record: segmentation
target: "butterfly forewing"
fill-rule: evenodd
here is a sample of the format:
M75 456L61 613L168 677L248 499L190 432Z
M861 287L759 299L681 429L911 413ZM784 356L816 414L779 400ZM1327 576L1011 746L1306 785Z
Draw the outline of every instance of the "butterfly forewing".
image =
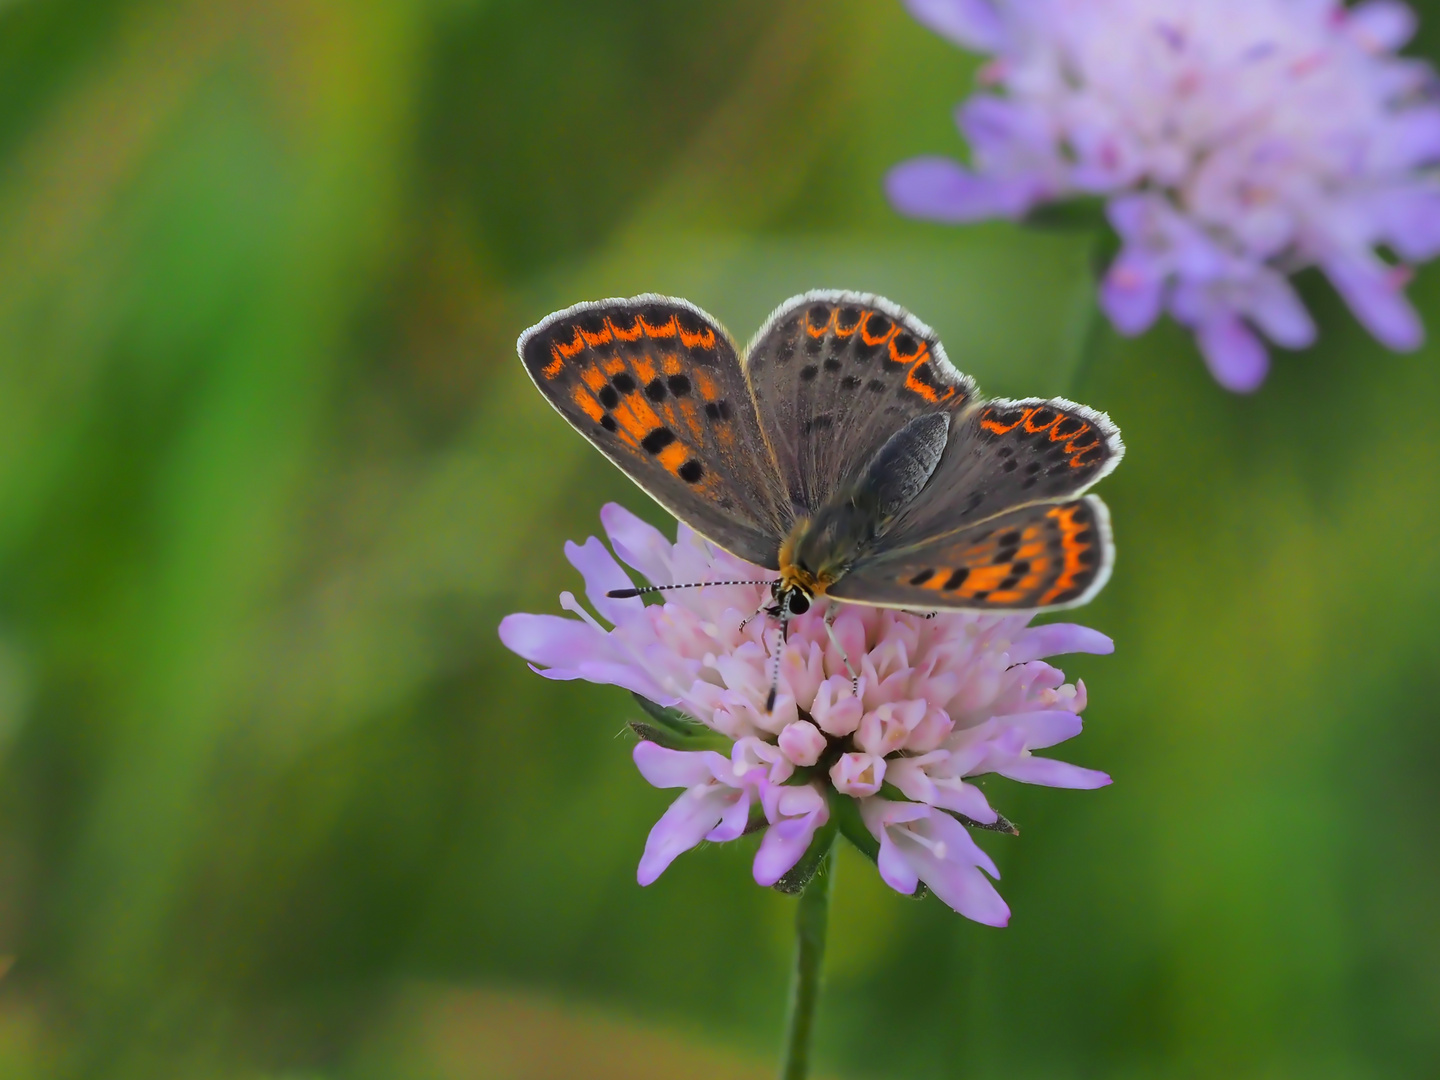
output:
M972 408L956 420L944 453L926 486L885 531L880 547L886 550L909 547L932 540L1025 504L1073 498L1114 469L1125 451L1118 430L1105 414L1062 399L992 400Z
M869 604L920 609L1024 610L1074 606L1085 602L1105 584L1114 561L1107 509L1096 496L1086 496L1077 500L1029 505L936 538L899 549L876 553L858 562L828 592L838 599Z
M815 511L831 496L844 493L887 439L912 419L927 412L956 412L975 395L974 383L951 367L934 332L900 308L872 295L830 291L808 293L786 302L770 318L749 347L744 365L762 425L792 503L803 512Z
M778 548L791 523L791 511L776 465L767 448L733 342L715 320L684 301L656 296L582 304L552 315L523 334L517 346L529 374L550 403L633 480L675 516L731 552L753 562L776 569Z

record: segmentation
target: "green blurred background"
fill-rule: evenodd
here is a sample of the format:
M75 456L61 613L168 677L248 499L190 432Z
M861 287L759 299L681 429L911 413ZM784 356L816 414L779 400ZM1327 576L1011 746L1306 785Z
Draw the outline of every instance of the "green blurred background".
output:
M938 328L953 359L992 393L1067 394L1113 414L1131 452L1102 490L1114 511L1120 556L1113 583L1082 618L1116 638L1115 656L1070 658L1093 701L1069 758L1113 773L1115 786L1093 793L988 785L1023 836L989 838L1015 918L999 932L891 893L852 851L841 863L818 1056L830 1078L1421 1078L1440 1072L1440 356L1388 354L1368 339L1319 280L1301 279L1323 333L1251 399L1220 392L1173 325L1130 343L1107 334L1096 362L1077 371L1088 240L997 225L950 230L898 219L880 196L883 171L914 153L959 151L949 111L969 89L975 63L909 21L897 0L527 0L11 0L0 12L0 946L0 1075L7 1077L688 1077L769 1075L778 1054L794 901L750 883L745 842L685 856L649 890L633 882L646 831L673 794L647 788L630 763L622 691L536 679L495 637L504 612L550 610L575 580L560 543L595 532L604 500L663 516L542 404L512 352L517 333L555 307L650 289L689 296L746 338L772 305L807 287L884 291ZM1440 334L1440 273L1422 270L1411 293ZM1440 11L1431 6L1417 53L1440 52Z

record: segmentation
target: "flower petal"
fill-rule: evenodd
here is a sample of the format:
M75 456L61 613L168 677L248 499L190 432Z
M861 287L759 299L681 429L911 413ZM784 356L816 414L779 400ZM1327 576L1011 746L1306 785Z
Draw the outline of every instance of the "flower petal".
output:
M581 545L566 541L565 552L567 559L584 577L587 597L595 610L611 623L618 625L627 614L642 611L645 605L641 598L615 599L606 596L608 591L634 587L634 583L616 561L608 548L598 538L591 536Z
M523 613L507 615L500 623L499 636L505 646L525 659L549 667L571 667L586 659L613 660L616 654L605 633L579 620L551 615Z
M645 576L651 584L674 584L670 568L673 547L659 530L616 503L608 503L601 509L601 521L616 553L622 561Z
M1065 762L1020 754L993 769L998 774L1020 782L1050 787L1076 789L1093 789L1109 785L1112 781L1108 774L1095 770L1085 769Z
M748 826L752 798L753 788L740 789L740 793L726 808L718 825L705 835L705 839L711 842L726 842L737 839L744 834Z
M961 824L937 811L932 821L932 830L946 847L945 858L927 857L917 852L913 857L925 864L921 877L940 900L962 915L985 925L1000 927L1008 925L1010 914L1008 906L978 867L984 866L992 873L996 873L993 863L978 847Z
M632 758L644 778L653 786L659 788L690 787L711 782L715 778L717 770L727 769L730 763L720 754L714 751L679 751L666 748L648 740L637 743L632 752Z
M1440 253L1440 188L1429 182L1388 189L1374 199L1369 209L1380 223L1381 238L1391 246L1401 258L1414 262L1425 261Z
M1316 329L1312 319L1286 278L1274 271L1263 268L1247 286L1245 312L1272 341L1287 348L1296 349L1303 348L1313 343Z
M583 661L576 669L580 677L590 682L621 687L666 707L675 705L678 699L662 690L647 673L635 664L623 661Z
M1410 351L1419 347L1424 335L1418 316L1405 297L1401 287L1402 277L1375 257L1350 256L1333 258L1323 263L1324 272L1360 322L1383 344L1395 351Z
M1222 315L1201 324L1196 331L1197 341L1211 374L1222 387L1237 393L1250 393L1258 389L1268 373L1269 357L1265 347L1250 329L1235 315Z
M836 790L851 797L862 798L877 794L883 783L887 765L886 759L877 755L855 752L841 754L829 770L830 779Z
M1101 284L1099 300L1101 308L1119 332L1127 336L1134 336L1143 332L1153 324L1161 310L1165 274L1155 261L1133 253L1123 252L1111 264Z
M674 801L651 830L637 870L637 880L642 887L651 884L679 855L695 846L720 823L735 790L716 785L708 787L691 788Z
M798 862L810 845L817 829L828 821L829 811L824 796L811 785L802 787L768 788L764 799L767 817L772 823L766 830L751 868L757 884L768 887L774 884Z
M906 6L914 18L923 25L967 49L986 52L996 52L1005 45L1004 24L995 7L983 0L906 0Z
M1044 749L1077 736L1081 733L1083 725L1082 719L1073 712L1062 710L1043 710L997 717L1000 723L1023 732L1026 750Z
M885 180L886 193L892 205L900 212L909 216L948 223L965 223L996 217L1017 218L1023 215L1033 203L1037 185L1033 178L1025 177L1005 179L977 175L950 159L938 157L920 157L900 164L891 169Z
M1434 163L1440 156L1440 106L1411 107L1391 116L1388 123L1380 130L1376 153L1382 167L1394 170L1410 169Z
M1411 39L1417 27L1417 20L1412 10L1405 4L1390 0L1366 0L1345 12L1344 27L1370 52L1386 52L1398 49Z
M1021 664L1055 655L1070 653L1086 653L1098 655L1108 655L1114 651L1114 643L1109 637L1088 627L1071 623L1053 623L1029 628L1018 635L1008 654L1009 664Z

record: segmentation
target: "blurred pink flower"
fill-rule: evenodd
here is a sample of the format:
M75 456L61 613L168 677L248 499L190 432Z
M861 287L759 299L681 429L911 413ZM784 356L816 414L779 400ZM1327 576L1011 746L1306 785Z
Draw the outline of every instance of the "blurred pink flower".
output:
M635 763L650 784L685 789L652 829L638 870L640 884L650 884L677 856L704 840L720 843L763 828L753 868L757 883L773 885L792 869L837 808L868 834L884 881L910 894L923 882L952 908L977 921L1003 926L1010 912L988 879L999 873L955 814L984 826L1001 820L969 778L986 772L1055 787L1094 788L1110 783L1105 774L1032 754L1079 734L1086 693L1042 658L1065 652L1110 653L1113 643L1093 629L1062 623L1031 627L1029 615L942 614L931 617L853 605L841 606L834 628L859 674L859 696L823 624L824 601L794 620L779 660L779 692L772 712L764 711L779 630L770 618L751 618L768 593L767 585L713 586L667 592L663 605L605 595L634 584L608 548L593 536L584 545L566 544L567 557L583 576L593 615L568 591L561 605L578 617L514 613L500 624L501 640L545 677L616 684L697 720L696 731L730 751L672 749L644 740L634 748ZM771 574L717 549L681 524L677 543L613 503L601 515L614 555L653 584L768 579Z
M886 179L891 202L907 215L949 222L1024 216L1041 204L1083 195L1101 195L1122 245L1101 286L1100 304L1118 331L1138 335L1164 311L1192 329L1214 378L1232 391L1253 392L1268 374L1269 356L1260 336L1289 349L1311 344L1316 328L1286 277L1300 268L1318 266L1371 334L1393 350L1414 350L1424 338L1421 323L1403 293L1409 269L1384 262L1374 249L1382 244L1408 263L1424 261L1440 252L1440 183L1430 169L1440 160L1440 114L1430 65L1394 55L1416 29L1411 9L1396 0L1368 0L1352 8L1327 0L906 0L915 18L965 48L995 54L979 73L982 86L956 113L973 155L970 168L945 158L921 158L901 164Z

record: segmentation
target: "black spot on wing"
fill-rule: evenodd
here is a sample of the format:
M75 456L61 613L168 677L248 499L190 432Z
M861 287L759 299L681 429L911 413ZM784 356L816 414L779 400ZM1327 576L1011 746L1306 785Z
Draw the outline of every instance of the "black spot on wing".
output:
M666 447L677 440L675 436L667 427L660 426L650 431L641 441L641 445L650 455L657 455Z
M690 336L701 335L708 325L698 315L683 308L675 312L679 328Z

